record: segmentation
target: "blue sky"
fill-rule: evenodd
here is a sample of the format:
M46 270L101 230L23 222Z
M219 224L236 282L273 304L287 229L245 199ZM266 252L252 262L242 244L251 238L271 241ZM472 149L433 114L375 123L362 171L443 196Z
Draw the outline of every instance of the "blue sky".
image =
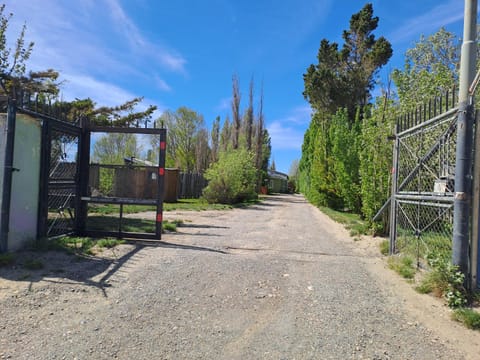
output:
M218 114L223 119L230 113L232 75L237 74L240 80L243 109L247 106L249 81L254 76L257 100L263 82L265 120L272 139L273 157L278 171L288 172L292 161L300 158L303 136L310 119L310 109L303 97L303 74L308 66L315 61L321 39L340 42L342 31L348 29L350 16L361 9L367 1L299 0L167 0L6 0L6 11L14 14L10 24L9 38L14 40L25 22L27 26L27 40L36 42L28 67L33 70L53 68L59 71L63 80L62 95L65 100L90 97L100 105L117 105L136 96L145 96L145 105L153 104L159 107L158 115L164 110L186 106L203 115L208 128ZM395 56L380 74L381 80L385 81L390 70L403 66L404 53L422 34L429 35L443 26L461 36L463 24L463 0L378 0L372 1L375 15L381 17L376 36L384 35L392 44Z

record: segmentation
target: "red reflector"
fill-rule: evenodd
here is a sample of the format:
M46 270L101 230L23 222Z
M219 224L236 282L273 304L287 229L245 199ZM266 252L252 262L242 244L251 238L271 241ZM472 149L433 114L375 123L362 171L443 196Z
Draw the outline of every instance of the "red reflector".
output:
M164 176L165 172L165 169L163 168L159 168L159 171L158 172L160 176Z
M167 142L164 141L160 142L160 148L161 150L165 150L166 148L166 143Z
M163 213L159 213L158 215L157 213L157 222L162 222L163 217L162 214Z

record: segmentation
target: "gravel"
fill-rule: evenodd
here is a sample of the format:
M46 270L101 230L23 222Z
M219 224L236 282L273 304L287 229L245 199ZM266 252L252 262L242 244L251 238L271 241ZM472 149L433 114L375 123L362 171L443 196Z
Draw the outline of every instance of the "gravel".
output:
M333 222L298 195L277 195L249 208L220 211L166 213L166 219L182 219L184 223L177 233L165 234L160 244L136 243L123 245L82 261L62 253L21 253L18 258L33 256L42 260L46 268L39 270L26 270L20 265L0 269L0 359L338 359L462 359L466 356L450 342L405 311L403 300L396 297L371 272L366 265L373 255L354 251L354 243L340 225Z

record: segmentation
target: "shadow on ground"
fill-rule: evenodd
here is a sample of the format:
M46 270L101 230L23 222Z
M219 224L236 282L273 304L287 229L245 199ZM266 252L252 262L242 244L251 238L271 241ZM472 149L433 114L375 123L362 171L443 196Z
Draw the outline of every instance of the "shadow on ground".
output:
M82 284L86 286L98 288L107 296L105 289L111 286L109 282L112 276L122 269L142 260L141 252L145 249L157 247L183 250L213 252L227 254L223 251L199 246L185 245L156 240L136 240L104 250L95 255L86 255L58 250L39 251L35 250L22 251L11 254L13 259L11 264L0 266L0 289L10 288L1 284L2 279L17 282L29 282L29 290L34 283L43 282L62 284Z

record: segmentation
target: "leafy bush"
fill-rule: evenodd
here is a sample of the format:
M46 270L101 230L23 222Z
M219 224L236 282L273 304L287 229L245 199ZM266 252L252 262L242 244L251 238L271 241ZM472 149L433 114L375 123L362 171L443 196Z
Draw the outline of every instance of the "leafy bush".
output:
M203 194L204 198L210 203L232 204L257 198L257 195L255 190L256 186L257 172L254 161L254 154L244 149L237 149L220 154L218 162L212 164L206 172L205 177L208 181L208 186L204 189Z
M452 265L449 260L441 257L428 257L428 262L432 269L424 278L421 283L417 288L417 291L424 293L433 293L439 296L443 296L447 301L449 307L454 308L458 308L467 304L467 291L464 286L464 282L465 278L463 273L459 271L458 266Z

